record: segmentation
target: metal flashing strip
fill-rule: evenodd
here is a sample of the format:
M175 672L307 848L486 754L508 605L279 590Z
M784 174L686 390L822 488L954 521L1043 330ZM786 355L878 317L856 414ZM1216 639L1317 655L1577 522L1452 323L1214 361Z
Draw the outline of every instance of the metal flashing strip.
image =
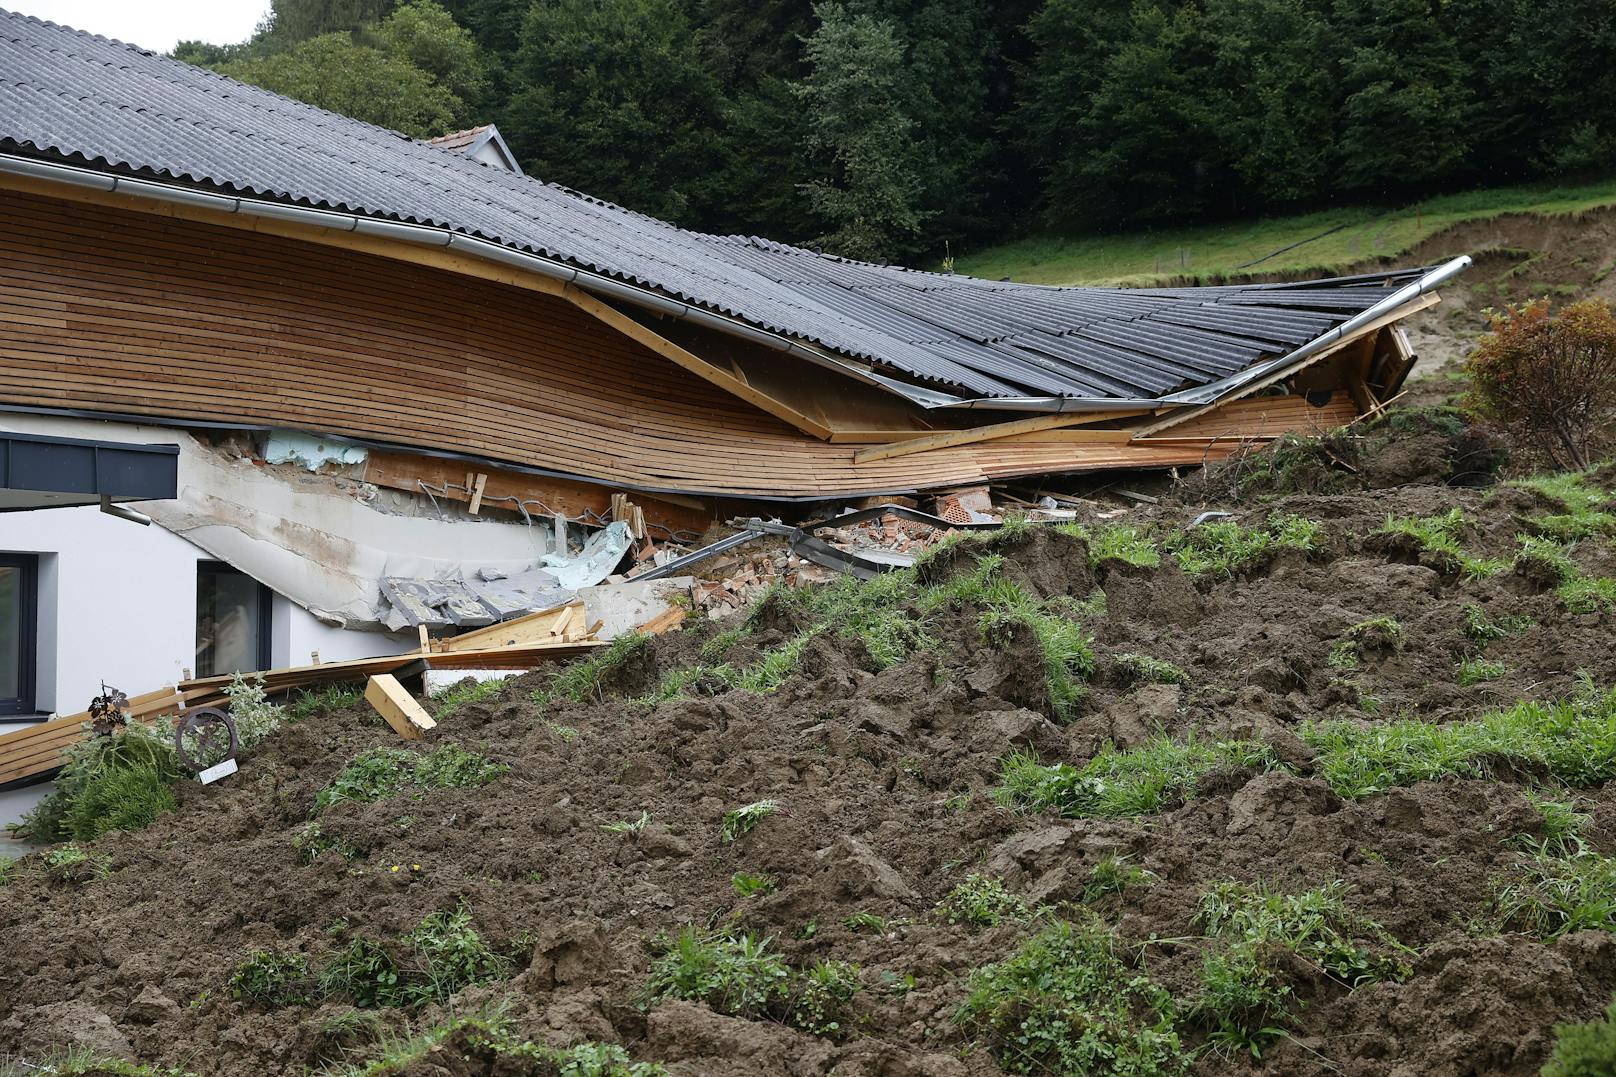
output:
M49 507L66 504L108 503L112 500L158 500L176 497L179 445L111 442L0 431L0 489L25 502L35 494L44 499L38 505L18 504L8 508Z

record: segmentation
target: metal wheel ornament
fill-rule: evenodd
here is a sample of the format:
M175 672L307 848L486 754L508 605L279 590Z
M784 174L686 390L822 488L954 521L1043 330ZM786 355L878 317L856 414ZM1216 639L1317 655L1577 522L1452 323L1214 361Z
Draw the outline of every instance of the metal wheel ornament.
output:
M174 741L177 754L181 762L195 774L235 757L240 745L234 721L222 710L206 708L188 712L175 723Z

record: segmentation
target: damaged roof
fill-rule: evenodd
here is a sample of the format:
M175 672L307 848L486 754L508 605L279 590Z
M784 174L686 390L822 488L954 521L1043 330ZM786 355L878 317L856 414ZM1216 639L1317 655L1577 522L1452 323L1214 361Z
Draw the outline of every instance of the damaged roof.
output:
M487 167L423 141L322 110L154 53L21 15L0 12L0 153L59 161L251 197L448 229L595 273L872 365L872 369L978 399L1053 397L1094 401L1151 399L1217 382L1310 342L1387 296L1383 285L1408 273L1299 284L1155 289L1056 287L999 282L854 262L755 237L701 235L538 179Z

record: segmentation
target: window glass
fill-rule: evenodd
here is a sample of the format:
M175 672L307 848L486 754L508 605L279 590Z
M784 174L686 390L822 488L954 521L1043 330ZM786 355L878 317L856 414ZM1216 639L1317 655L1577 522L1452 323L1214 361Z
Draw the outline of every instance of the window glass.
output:
M197 631L196 674L203 677L258 670L266 666L263 655L268 643L266 632L268 591L254 579L227 566L203 562L199 566L197 596Z
M23 589L25 585L21 566L0 563L0 700L18 698L22 691L23 653Z

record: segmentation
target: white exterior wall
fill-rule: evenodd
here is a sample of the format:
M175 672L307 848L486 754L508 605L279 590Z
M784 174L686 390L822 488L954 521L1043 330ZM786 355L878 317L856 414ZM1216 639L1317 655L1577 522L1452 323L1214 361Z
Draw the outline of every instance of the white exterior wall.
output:
M197 561L213 559L204 550L158 526L143 526L102 513L97 508L77 507L0 514L0 551L39 554L39 624L36 705L44 712L70 713L85 709L104 681L134 696L173 682L195 666ZM349 631L326 626L284 596L273 595L271 659L274 667L307 664L313 651L326 662L400 652L413 646L410 640L380 633Z

